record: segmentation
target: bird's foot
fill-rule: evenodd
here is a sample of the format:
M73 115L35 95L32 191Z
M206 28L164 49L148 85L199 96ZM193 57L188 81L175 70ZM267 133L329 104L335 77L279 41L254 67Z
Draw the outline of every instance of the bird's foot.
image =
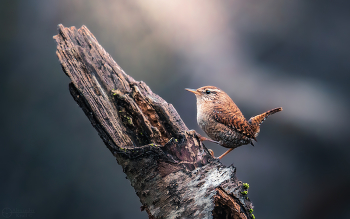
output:
M212 157L215 158L214 153L214 151L210 149L208 149L209 152Z

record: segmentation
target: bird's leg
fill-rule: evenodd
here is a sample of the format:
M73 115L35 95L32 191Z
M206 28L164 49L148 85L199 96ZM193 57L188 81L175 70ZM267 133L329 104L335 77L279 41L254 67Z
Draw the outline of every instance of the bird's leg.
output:
M229 149L224 153L220 156L219 155L218 159L221 159L235 148L231 148Z
M200 138L201 141L209 141L220 145L220 142L212 140L212 139L204 137Z
M206 141L208 141L219 144L220 146L220 142L218 142L208 138L202 136L198 133L196 133L198 137L201 142ZM214 154L213 150L209 149L208 150L211 156L215 158L214 155Z
M211 139L201 136L198 132L197 135L200 141L209 141L220 145L220 143Z

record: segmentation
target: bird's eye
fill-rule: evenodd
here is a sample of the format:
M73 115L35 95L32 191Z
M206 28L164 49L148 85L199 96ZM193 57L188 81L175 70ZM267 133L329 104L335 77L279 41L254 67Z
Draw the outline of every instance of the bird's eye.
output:
M206 90L206 94L210 94L212 92L210 90Z

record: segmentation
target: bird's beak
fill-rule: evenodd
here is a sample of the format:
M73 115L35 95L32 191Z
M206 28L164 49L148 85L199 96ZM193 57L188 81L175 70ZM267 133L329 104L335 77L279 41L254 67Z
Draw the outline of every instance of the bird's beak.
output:
M195 94L199 94L199 92L195 89L193 89L185 88L185 90L189 91Z

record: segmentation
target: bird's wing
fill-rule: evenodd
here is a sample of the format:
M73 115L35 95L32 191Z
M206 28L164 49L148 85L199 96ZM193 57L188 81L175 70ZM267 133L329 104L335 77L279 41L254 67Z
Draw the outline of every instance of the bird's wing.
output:
M235 104L231 106L224 108L220 106L218 106L214 108L213 117L216 121L223 124L233 130L249 138L256 140L254 135L254 131L252 129L250 125L244 117L238 107ZM226 110L230 108L230 111Z

